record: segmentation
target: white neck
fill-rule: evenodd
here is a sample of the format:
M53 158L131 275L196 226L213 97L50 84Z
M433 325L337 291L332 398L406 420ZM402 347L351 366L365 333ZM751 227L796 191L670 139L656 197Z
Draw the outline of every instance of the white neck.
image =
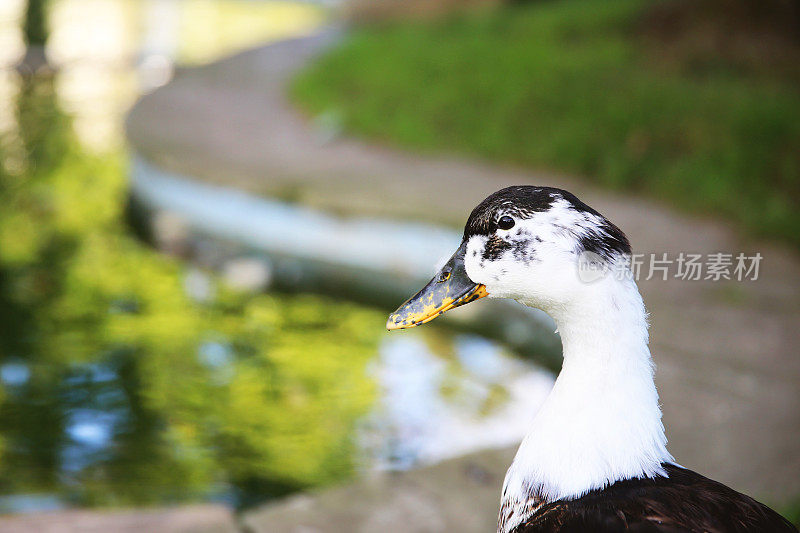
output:
M574 499L591 490L604 487L618 480L665 475L661 463L673 461L666 449L666 441L653 375L654 370L648 346L647 315L640 295L633 280L619 280L609 276L588 288L589 295L572 305L548 306L546 310L556 321L563 345L563 365L552 391L536 416L505 478L498 531L507 532L534 513L538 505L561 499Z

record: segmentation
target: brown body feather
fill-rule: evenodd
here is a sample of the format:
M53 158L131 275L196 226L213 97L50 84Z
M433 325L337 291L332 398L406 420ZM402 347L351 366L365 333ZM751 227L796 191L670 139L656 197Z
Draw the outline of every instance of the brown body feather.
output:
M530 519L516 527L512 533L556 532L562 533L581 532L609 533L614 532L706 532L710 533L769 532L798 532L794 526L770 508L743 494L694 472L674 465L664 465L669 477L620 481L604 489L593 491L575 500L554 502L542 505Z

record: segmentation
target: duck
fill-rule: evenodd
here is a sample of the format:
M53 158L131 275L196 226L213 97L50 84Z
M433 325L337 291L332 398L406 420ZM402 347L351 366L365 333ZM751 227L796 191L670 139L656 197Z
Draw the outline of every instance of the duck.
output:
M648 316L631 269L631 245L622 230L568 191L552 187L511 186L491 194L473 209L467 220L459 248L430 281L389 316L387 329L396 330L423 325L447 311L485 297L510 299L545 312L554 320L561 339L563 363L550 393L536 414L506 474L500 498L497 533L568 532L798 532L791 523L769 507L725 485L679 465L669 452L654 377L655 368L648 344Z

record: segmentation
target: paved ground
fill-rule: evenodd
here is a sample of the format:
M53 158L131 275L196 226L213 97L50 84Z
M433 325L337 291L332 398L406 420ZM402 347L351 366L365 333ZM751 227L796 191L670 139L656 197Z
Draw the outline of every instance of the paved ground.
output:
M20 515L12 517L4 517L0 524L0 533L134 533L147 532L170 533L234 533L239 530L232 512L224 506L215 504L195 505L174 508L142 509L123 511L70 511Z
M314 494L294 496L285 501L246 513L242 518L243 528L249 533L309 533L336 532L359 533L435 533L448 531L471 532L490 532L495 530L498 501L498 488L502 483L505 470L513 457L513 450L502 450L479 453L465 458L449 461L420 470L370 477L352 484Z
M584 181L568 177L488 165L480 162L442 157L421 157L347 138L326 143L311 119L301 116L287 101L284 89L288 75L330 40L330 34L253 50L208 66L179 72L173 82L141 100L130 115L128 133L133 148L158 165L205 180L302 203L339 213L371 214L398 219L423 219L459 227L472 207L490 192L510 184L530 183L568 188L627 231L636 252L760 252L764 257L758 282L725 282L645 281L640 284L652 319L651 337L670 448L681 463L777 505L798 498L800 491L800 257L791 249L766 242L743 240L723 222L682 215L654 201L597 190ZM495 509L472 507L474 511L494 518ZM490 476L497 477L504 466L498 463Z

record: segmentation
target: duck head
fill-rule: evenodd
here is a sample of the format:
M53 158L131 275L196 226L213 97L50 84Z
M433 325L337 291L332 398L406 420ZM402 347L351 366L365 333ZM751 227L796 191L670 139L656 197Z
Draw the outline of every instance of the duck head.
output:
M466 223L461 244L452 257L428 284L390 315L387 325L389 330L413 327L427 322L450 309L472 302L485 296L514 299L552 314L590 296L595 290L592 283L628 260L631 246L622 231L600 214L567 191L550 187L512 186L490 195L473 210Z

